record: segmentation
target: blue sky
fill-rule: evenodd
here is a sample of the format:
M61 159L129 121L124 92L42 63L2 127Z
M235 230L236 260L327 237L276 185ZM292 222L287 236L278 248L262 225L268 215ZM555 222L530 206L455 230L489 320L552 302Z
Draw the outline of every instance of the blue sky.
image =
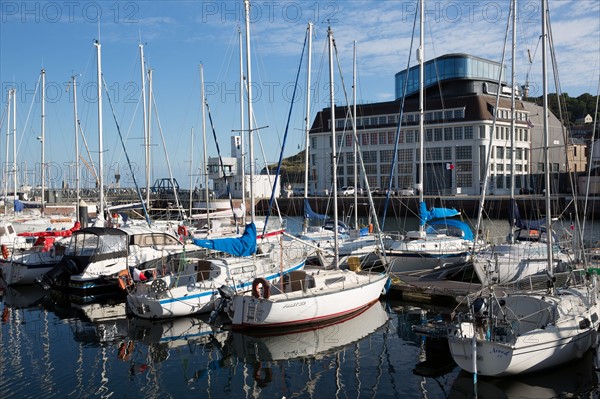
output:
M146 61L152 70L156 110L152 123L152 180L168 176L167 159L181 187L190 186L190 164L194 182L202 157L199 64L203 64L207 98L222 154L229 157L230 136L240 128L238 27L244 32L243 1L1 1L0 6L0 67L2 127L0 133L0 160L6 162L6 103L8 87L17 88L17 162L27 173L29 184L36 184L33 171L40 164L41 109L37 87L41 68L46 69L46 156L51 186L58 187L65 181L74 184L71 164L75 161L72 90L65 91L71 76L78 75L78 113L93 162L98 160L95 39L102 44L102 69L129 157L135 166L137 183L144 185L142 131L141 80L139 44L143 42ZM394 100L394 74L414 62L414 52L409 52L417 1L252 1L251 28L252 77L256 126L264 127L254 140L258 168L266 163L277 161L288 118L292 93L308 22L314 22L311 121L317 111L329 105L328 93L327 26L331 24L339 53L341 76L336 69L336 103L344 104L343 87L351 100L353 41L357 41L357 97L359 103ZM508 0L486 1L426 1L426 59L458 51L500 62L503 51L509 4ZM550 14L561 88L573 98L583 93L597 94L600 57L600 3L596 0L549 0ZM529 78L533 95L540 95L540 0L519 0L518 11L516 72L519 85ZM120 169L122 185L133 185L110 108L105 95L104 118L105 184L112 184L115 169ZM301 68L297 97L289 124L285 157L297 153L302 147L305 106L306 62ZM210 125L207 120L207 151L210 157L217 155ZM505 63L510 66L510 42L506 45ZM81 138L81 154L90 162Z

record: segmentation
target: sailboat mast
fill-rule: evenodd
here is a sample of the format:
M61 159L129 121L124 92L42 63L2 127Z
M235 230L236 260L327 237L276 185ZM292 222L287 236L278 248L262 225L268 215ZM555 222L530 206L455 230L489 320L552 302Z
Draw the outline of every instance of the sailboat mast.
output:
M74 74L72 77L73 86L74 122L74 138L76 159L75 162L75 176L76 198L76 220L80 221L80 212L79 208L80 200L80 179L79 156L79 150L78 117L77 104L76 77Z
M425 55L424 48L424 0L420 0L420 45L418 49L417 57L419 64L419 167L418 176L419 202L421 205L424 201L424 59ZM419 223L419 233L421 237L425 236L423 223Z
M552 225L550 195L550 165L548 152L549 144L548 108L548 102L547 95L548 91L547 72L547 58L547 4L546 0L542 0L542 71L543 93L543 121L544 143L544 147L547 151L544 151L545 185L546 189L545 196L546 218L546 227L548 266L548 272L550 279L553 274L552 265L553 267L552 234L553 229Z
M43 217L45 213L45 115L45 71L43 68L41 71L41 139L40 137L41 145L41 165L40 169L41 189L41 216Z
M97 218L105 219L104 210L104 198L103 155L103 137L102 114L102 81L101 58L101 45L99 41L95 41L95 45L97 50L97 97L98 105L97 103L98 113L98 140L99 145L98 149L99 153L98 157L99 163L98 183L99 197L99 208Z
M250 37L250 20L249 16L250 8L249 0L244 0L245 14L246 42L246 62L247 90L248 122L249 148L250 166L250 183L251 223L255 223L255 208L254 203L255 197L253 184L255 169L254 157L252 123L252 117L253 113L252 108L252 101L251 68Z
M146 168L148 186L151 179L151 167L152 163L151 156L151 120L153 100L153 83L152 79L153 71L152 69L148 68L148 112L146 126L147 132L145 152L146 150L146 161L147 163ZM149 210L151 204L150 203L150 189L148 188L146 192L146 206ZM175 191L175 187L173 187L174 193Z
M339 246L338 217L337 190L337 150L335 110L334 89L333 57L333 48L334 44L333 33L330 26L328 29L329 57L329 68L330 90L330 101L331 113L330 120L332 139L332 155L333 165L332 169L333 191L333 206L334 224L333 228L334 234L334 261L333 265L336 269L339 265L339 259L338 250Z
M311 93L310 89L311 81L312 47L312 34L313 24L309 21L307 30L308 38L307 68L306 87L306 106L305 129L305 174L304 195L304 199L308 199L309 178L310 174L309 167L310 145L309 130L310 132L310 109Z
M511 1L512 13L512 28L511 69L511 146L511 178L510 193L511 203L514 202L515 188L515 123L516 115L515 92L515 80L516 74L515 67L516 45L516 23L517 13L516 0ZM514 224L515 222L512 216L509 221L510 223L510 232L509 236L511 244L514 244Z
M202 116L202 125L203 147L203 154L204 176L205 195L206 213L207 226L210 230L210 218L209 199L208 176L207 153L206 131L205 116L205 105L206 101L205 97L204 78L203 69L203 65L201 62L200 67L201 90L202 102L202 108L201 112Z
M356 41L355 39L353 50L353 81L352 85L353 93L353 111L352 113L353 121L352 125L353 129L353 152L354 168L353 167L354 177L354 229L358 230L358 186L357 159L358 143L356 142L357 134L357 129L356 124L357 118L356 109L357 111L356 82L356 60L357 56L356 45Z
M13 134L12 132L13 142L13 166L12 164L13 170L13 197L15 201L18 199L17 188L17 171L16 148L16 135L17 131L16 124L16 89L13 89L12 99L13 105L13 110L12 108L13 114L12 126Z
M142 99L143 121L143 130L144 144L146 167L145 175L146 179L146 197L147 207L149 204L150 183L149 166L149 149L148 134L147 111L146 88L146 75L144 57L144 47L141 43L139 46L140 52L141 77L142 87Z
M246 197L245 158L244 120L244 101L245 83L243 71L243 45L241 29L238 29L239 43L239 64L240 96L239 98L240 108L240 169L242 178L241 185L241 189L242 193L241 198L241 204L243 212L242 217L242 223L246 225L246 203L245 205Z
M192 217L193 205L193 169L194 137L194 130L192 126L190 134L190 153L189 184L189 209L188 207L190 217Z

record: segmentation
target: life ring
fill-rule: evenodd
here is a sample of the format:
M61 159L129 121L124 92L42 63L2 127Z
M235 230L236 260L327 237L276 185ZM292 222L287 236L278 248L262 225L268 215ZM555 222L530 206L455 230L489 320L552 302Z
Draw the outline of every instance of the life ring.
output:
M177 232L179 236L184 237L188 237L188 230L186 226L180 225L179 224Z
M117 277L119 286L122 290L126 290L127 288L133 284L133 282L130 274L128 270L123 270L119 272Z
M268 299L270 296L270 286L267 280L261 277L254 279L254 280L252 284L252 293L253 297L257 298L261 298ZM259 290L259 284L261 287L262 291L262 295L261 297L261 293Z
M4 259L8 259L9 255L9 251L7 246L5 245L7 244L3 244L2 243L1 248L2 255Z

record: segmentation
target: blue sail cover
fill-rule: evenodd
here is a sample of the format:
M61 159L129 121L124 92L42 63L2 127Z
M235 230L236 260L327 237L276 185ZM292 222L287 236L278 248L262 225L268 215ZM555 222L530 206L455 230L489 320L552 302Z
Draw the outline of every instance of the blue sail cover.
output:
M304 214L305 218L310 219L325 220L328 218L327 215L324 215L316 213L311 209L308 199L304 198Z
M537 220L530 220L528 221L522 220L516 201L513 198L512 202L512 206L509 212L509 224L513 225L518 228L525 230L534 230L545 231L546 218L544 218Z
M439 220L428 223L429 226L426 232L429 233L435 232L435 226L443 226L447 231L447 235L460 237L466 240L473 241L474 237L473 233L469 225L462 221L454 219L448 219L446 220Z
M214 239L193 239L192 242L196 245L201 247L221 251L236 256L249 256L255 253L256 249L256 237L257 235L255 223L250 223L245 226L245 230L242 236L238 237Z
M455 216L460 215L460 212L454 209L444 208L432 208L429 210L427 210L425 202L420 202L419 214L420 216L420 225L423 226L429 221L435 219L440 219L447 218Z

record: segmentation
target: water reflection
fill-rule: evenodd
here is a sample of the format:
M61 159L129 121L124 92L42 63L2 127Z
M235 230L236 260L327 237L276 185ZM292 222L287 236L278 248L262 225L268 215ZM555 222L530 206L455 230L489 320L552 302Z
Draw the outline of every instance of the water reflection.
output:
M598 375L596 368L597 357L595 351L588 351L583 358L561 367L539 373L510 378L497 379L479 378L477 382L476 396L472 374L461 371L454 381L448 398L457 399L466 398L539 398L584 397L598 397Z
M439 310L402 304L377 303L356 317L311 329L280 331L275 334L254 334L233 332L207 324L208 316L153 321L129 317L125 304L120 302L78 303L55 293L50 295L33 287L1 288L3 318L0 327L0 398L90 397L231 398L348 398L410 398L473 397L472 376L462 373L455 367L439 368L440 351L425 351L428 345L411 327L433 317ZM533 379L480 380L478 397L496 397L495 389L501 388L502 397L523 397L566 396L596 389L598 382L592 365L586 360L549 378L543 374L538 382ZM558 387L547 384L564 384Z

